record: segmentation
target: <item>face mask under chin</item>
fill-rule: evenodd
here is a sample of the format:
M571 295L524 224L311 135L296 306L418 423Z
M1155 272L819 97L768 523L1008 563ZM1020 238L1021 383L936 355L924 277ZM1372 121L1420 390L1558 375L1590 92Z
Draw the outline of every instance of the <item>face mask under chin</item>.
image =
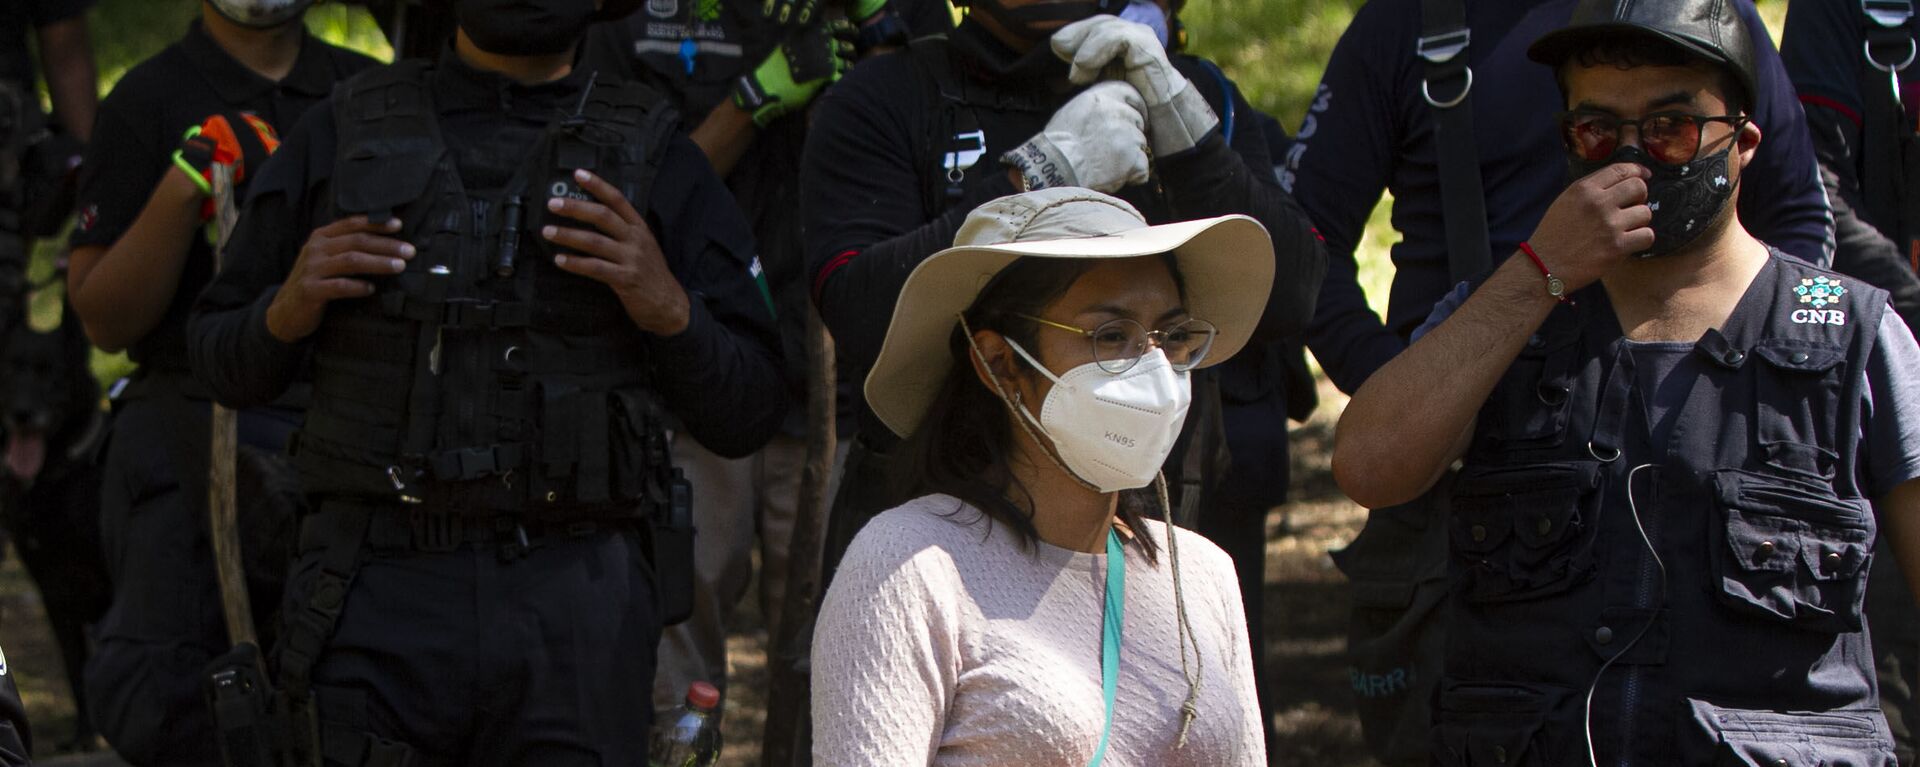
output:
M1735 191L1736 183L1730 172L1730 159L1733 148L1731 143L1725 149L1678 166L1666 166L1652 162L1639 147L1622 146L1605 160L1597 163L1571 159L1569 166L1572 178L1578 180L1610 164L1629 162L1648 168L1651 174L1648 180L1648 203L1653 213L1651 225L1656 241L1649 250L1634 255L1639 258L1659 257L1684 250L1714 228Z

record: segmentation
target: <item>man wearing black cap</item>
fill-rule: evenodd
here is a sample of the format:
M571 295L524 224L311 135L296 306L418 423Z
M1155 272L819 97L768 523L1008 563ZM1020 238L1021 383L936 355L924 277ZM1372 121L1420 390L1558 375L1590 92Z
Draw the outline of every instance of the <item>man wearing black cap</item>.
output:
M1743 175L1763 137L1748 116L1753 90L1753 41L1730 5L1710 0L1620 3L1586 0L1566 27L1534 42L1529 57L1554 67L1568 107L1558 121L1573 181L1514 255L1470 292L1464 285L1436 308L1410 348L1367 380L1345 411L1337 436L1333 468L1344 491L1366 506L1397 504L1422 492L1456 459L1463 460L1449 519L1451 608L1446 665L1436 705L1433 750L1439 764L1893 763L1891 743L1878 706L1861 607L1876 524L1884 524L1895 555L1920 562L1920 390L1911 377L1920 349L1880 291L1788 257L1751 237L1734 210Z
M704 158L647 90L574 64L587 24L631 12L638 0L455 0L456 41L437 61L411 60L349 80L297 127L255 186L228 248L228 265L198 303L190 334L196 376L236 407L272 399L310 356L314 378L312 402L291 453L314 507L303 522L273 667L296 714L317 705L320 729L303 748L333 764L632 765L645 763L655 649L663 621L684 610L687 548L685 486L666 456L666 414L717 454L743 456L767 441L785 413L771 316L752 273L749 228Z
M1334 50L1282 176L1326 239L1330 267L1307 339L1332 384L1350 394L1408 344L1409 336L1453 284L1504 259L1531 233L1566 181L1554 116L1561 97L1550 70L1526 60L1527 44L1566 23L1578 0L1377 0L1360 7ZM1412 503L1370 511L1366 528L1334 558L1349 579L1353 602L1347 659L1355 704L1369 745L1379 759L1394 765L1426 765L1429 705L1444 639L1437 627L1444 598L1445 543L1435 519L1445 511L1445 482ZM1755 38L1755 96L1748 113L1767 138L1743 174L1749 181L1736 204L1757 237L1810 263L1825 264L1833 247L1833 233L1803 112L1752 2L1730 4ZM1393 227L1404 236L1391 246L1392 282L1381 314L1368 301L1384 297L1363 287L1354 256L1372 212L1389 192ZM1440 22L1449 6L1461 14L1456 36Z

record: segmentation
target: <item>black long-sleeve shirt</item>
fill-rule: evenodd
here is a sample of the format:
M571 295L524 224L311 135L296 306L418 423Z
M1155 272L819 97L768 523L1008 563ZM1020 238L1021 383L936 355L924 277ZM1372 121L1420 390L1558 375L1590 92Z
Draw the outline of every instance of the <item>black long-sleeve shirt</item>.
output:
M775 351L778 341L770 310L755 277L757 268L748 224L696 146L677 135L666 150L650 195L643 208L672 272L691 297L689 326L672 337L648 336L653 386L665 405L701 443L720 455L739 456L758 450L776 431L787 404ZM189 325L189 350L195 374L226 405L242 407L270 400L289 384L305 355L304 343L284 344L267 332L264 315L312 230L330 222L331 179L339 135L329 103L309 112L257 179L229 246L226 266L200 298ZM432 86L443 135L468 184L476 183L467 160L489 153L529 151L549 120L573 108L588 75L580 70L554 83L526 86L470 68L448 54L434 73Z
M1066 83L1067 66L1042 45L1023 55L1011 51L973 22L962 22L949 42L968 72L985 89L1046 104L1045 110L973 108L982 136L980 152L964 170L963 194L929 215L923 192L948 184L943 160L953 130L938 88L906 51L866 61L821 98L803 157L805 243L815 300L849 371L863 375L876 357L905 279L922 260L949 246L968 212L986 201L1017 192L998 158L1041 131L1054 110L1078 93ZM1119 192L1154 224L1236 213L1251 215L1268 228L1274 242L1275 278L1270 300L1254 338L1271 341L1302 331L1310 315L1327 259L1299 206L1273 182L1263 134L1250 125L1227 141L1220 128L1210 132L1194 149L1154 161L1157 189L1143 184ZM1195 57L1174 56L1175 65L1223 116L1231 99L1234 113L1245 115L1253 111L1229 82Z
M1916 276L1905 245L1892 240L1899 230L1898 221L1873 221L1863 190L1863 177L1868 163L1899 164L1902 159L1866 157L1862 140L1865 106L1860 87L1864 39L1863 18L1858 4L1831 2L1792 3L1782 38L1781 58L1802 103L1836 224L1837 242L1833 268L1888 291L1893 307L1912 328L1920 318L1920 277ZM1920 68L1909 67L1901 72L1901 95L1909 125L1920 110ZM1909 37L1920 33L1920 19L1909 19L1904 30Z

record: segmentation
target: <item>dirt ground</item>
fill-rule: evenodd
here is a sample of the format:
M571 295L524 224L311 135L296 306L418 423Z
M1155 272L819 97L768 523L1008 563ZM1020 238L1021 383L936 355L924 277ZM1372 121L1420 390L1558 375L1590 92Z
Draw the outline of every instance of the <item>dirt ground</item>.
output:
M1293 504L1269 513L1266 583L1267 644L1262 659L1276 680L1278 744L1270 756L1270 764L1339 767L1369 765L1349 700L1347 679L1342 658L1347 603L1342 577L1325 553L1350 541L1363 523L1363 511L1346 500L1333 484L1328 463L1332 425L1345 399L1323 384L1321 408L1307 424L1296 424L1293 433ZM74 723L72 703L37 595L13 556L0 566L0 640L34 726L36 757L61 756L58 746L70 739ZM737 628L729 639L730 676L722 765L742 767L759 763L761 728L765 720L766 637L751 594L743 602ZM112 763L97 752L88 758L70 754L49 763L66 767Z

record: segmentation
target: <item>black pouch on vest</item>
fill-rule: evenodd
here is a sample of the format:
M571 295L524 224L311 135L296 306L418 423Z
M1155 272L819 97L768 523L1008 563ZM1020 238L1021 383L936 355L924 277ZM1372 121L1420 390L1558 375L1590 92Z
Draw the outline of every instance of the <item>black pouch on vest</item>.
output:
M281 764L287 741L287 732L283 721L273 714L274 693L264 673L259 650L252 643L241 643L216 659L209 667L205 679L205 693L214 722L223 763L228 767L276 767Z
M651 516L651 551L655 580L658 613L664 626L675 625L687 619L692 611L694 584L694 547L695 529L692 521L691 486L680 469L674 468L665 484L666 497L658 513Z

